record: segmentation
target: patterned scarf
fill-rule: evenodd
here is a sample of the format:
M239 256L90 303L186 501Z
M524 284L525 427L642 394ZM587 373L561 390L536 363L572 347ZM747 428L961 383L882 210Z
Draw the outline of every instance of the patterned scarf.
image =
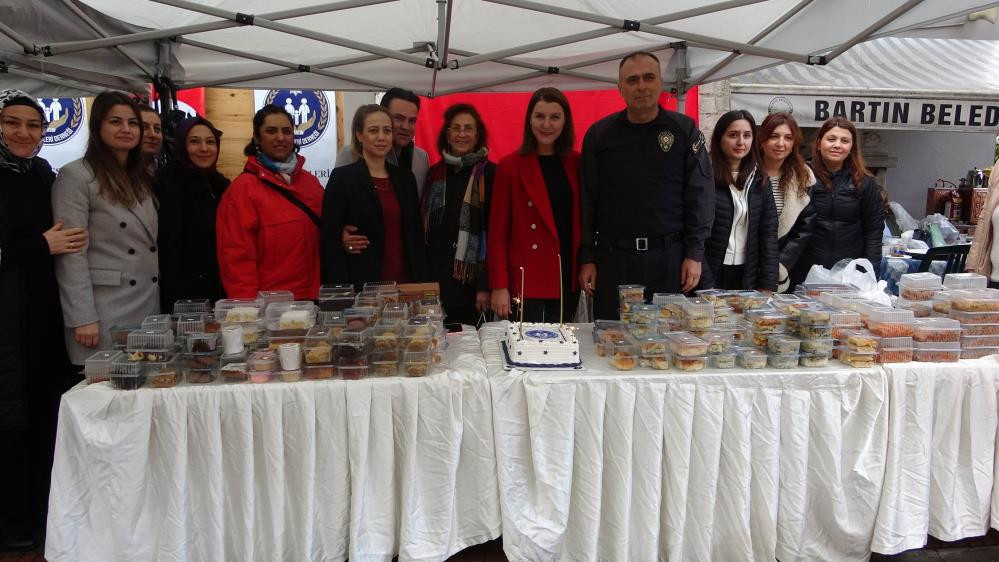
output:
M10 150L6 140L3 135L2 128L0 128L0 168L8 169L21 174L25 173L31 168L34 158L40 151L43 145L41 139L30 157L26 158L22 158L14 155ZM11 89L0 90L0 112L14 100L18 98L26 98L34 103L40 115L42 122L43 132L48 124L44 116L44 112L31 95L23 91Z
M443 163L431 169L429 186L425 191L423 204L424 232L429 233L430 227L442 224L445 215L447 172L448 166L454 166L458 172L467 167L472 168L459 213L459 229L452 275L454 279L464 283L470 282L478 277L485 260L486 244L485 222L482 205L485 200L485 168L488 162L487 158L488 150L483 146L479 151L459 157L443 152Z
M279 175L284 179L286 183L291 184L291 178L297 166L297 151L293 151L285 161L281 162L276 162L268 157L263 152L257 150L256 158L260 164L270 171Z

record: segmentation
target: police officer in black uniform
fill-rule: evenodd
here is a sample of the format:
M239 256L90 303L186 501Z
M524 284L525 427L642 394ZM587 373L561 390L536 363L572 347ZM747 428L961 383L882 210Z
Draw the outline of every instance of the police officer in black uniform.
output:
M662 88L659 59L649 52L636 52L623 57L619 67L619 89L627 107L624 111L607 116L590 127L583 140L581 179L582 244L579 253L581 287L595 299L595 318L618 319L618 284L633 283L646 285L647 299L654 292L687 292L699 285L705 240L709 237L715 209L713 174L703 136L690 117L660 108L658 101Z

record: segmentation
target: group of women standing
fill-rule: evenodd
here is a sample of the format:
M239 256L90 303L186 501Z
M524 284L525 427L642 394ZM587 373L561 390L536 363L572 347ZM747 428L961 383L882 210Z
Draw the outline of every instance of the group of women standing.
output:
M881 190L865 166L854 125L843 117L832 117L820 127L813 147L811 168L799 152L803 135L792 117L785 113L770 114L758 128L752 116L744 110L735 110L722 115L714 129L710 150L716 185L716 213L711 235L705 247L706 266L701 286L728 289L755 289L763 291L787 291L803 281L814 264L828 268L845 258L867 258L876 268L880 263L884 215Z

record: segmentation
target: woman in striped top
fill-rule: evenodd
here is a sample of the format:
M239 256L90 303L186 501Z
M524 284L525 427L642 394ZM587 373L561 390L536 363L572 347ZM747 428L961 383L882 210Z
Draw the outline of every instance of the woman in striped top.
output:
M803 279L789 279L789 274L803 252L808 247L812 234L815 214L810 202L809 192L816 181L812 171L805 162L799 151L803 138L800 128L790 114L781 112L768 115L762 123L756 138L760 149L761 159L761 170L772 189L778 213L778 232L779 262L778 266L779 292L788 292Z

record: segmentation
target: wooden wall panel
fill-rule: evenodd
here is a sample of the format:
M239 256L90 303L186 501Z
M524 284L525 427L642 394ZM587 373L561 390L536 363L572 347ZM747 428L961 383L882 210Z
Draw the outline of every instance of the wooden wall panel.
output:
M242 150L252 137L252 121L254 113L254 103L253 90L245 90L214 88L207 88L205 94L206 118L223 132L221 151L218 164L219 171L229 179L235 178L242 170L246 159Z

